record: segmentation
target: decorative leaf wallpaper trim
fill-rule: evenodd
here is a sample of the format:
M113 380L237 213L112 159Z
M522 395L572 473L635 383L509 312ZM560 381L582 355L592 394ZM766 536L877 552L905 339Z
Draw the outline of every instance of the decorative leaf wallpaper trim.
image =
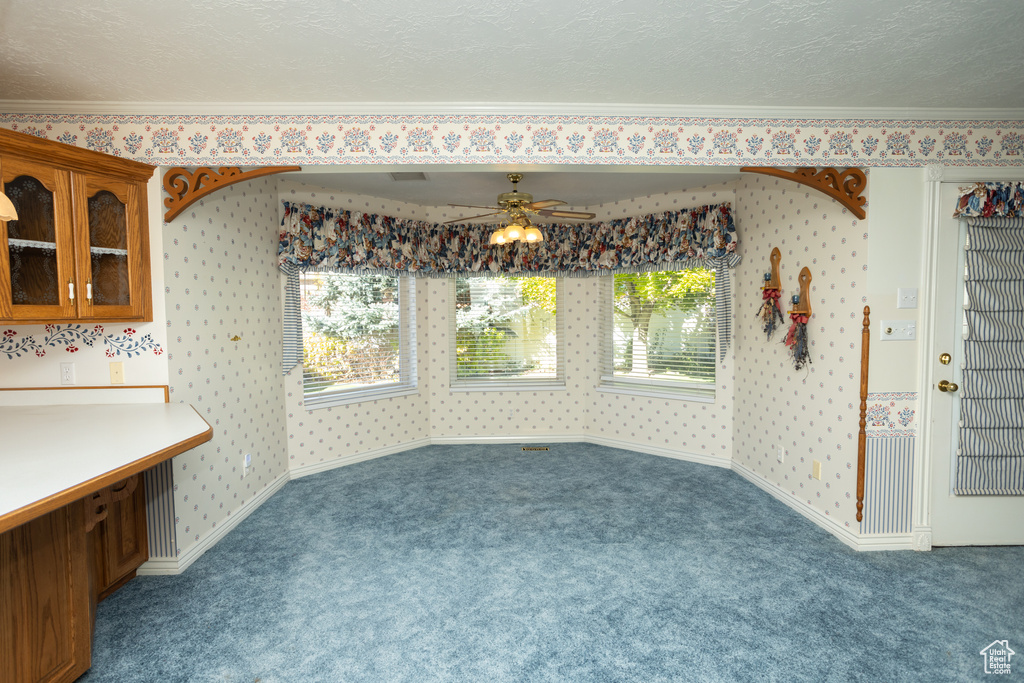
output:
M32 353L39 357L45 356L47 348L62 349L69 353L77 353L81 346L95 347L97 341L102 341L106 346L105 355L110 358L124 354L129 358L140 356L147 351L151 351L156 355L164 354L164 350L153 338L151 334L138 335L134 328L126 328L119 334L106 334L102 325L95 325L91 328L81 324L69 325L58 325L52 324L44 326L43 341L38 341L35 335L24 335L19 338L15 329L5 329L0 338L0 353L11 359Z

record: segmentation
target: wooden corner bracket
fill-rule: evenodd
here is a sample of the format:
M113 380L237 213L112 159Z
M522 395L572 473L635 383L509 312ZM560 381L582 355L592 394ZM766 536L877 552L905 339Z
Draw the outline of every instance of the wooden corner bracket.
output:
M748 167L741 167L740 171L768 175L788 180L811 187L835 199L848 209L859 219L866 219L866 212L864 205L867 199L860 194L866 189L867 179L865 173L858 168L852 167L842 171L830 167L817 171L812 167L804 167L792 172L772 167Z
M270 175L301 170L301 166L277 166L259 168L244 172L238 167L221 167L216 171L208 167L201 167L192 172L182 167L169 168L164 175L163 184L165 191L172 196L165 198L164 203L167 210L164 217L164 222L169 222L196 201L218 190L236 183Z

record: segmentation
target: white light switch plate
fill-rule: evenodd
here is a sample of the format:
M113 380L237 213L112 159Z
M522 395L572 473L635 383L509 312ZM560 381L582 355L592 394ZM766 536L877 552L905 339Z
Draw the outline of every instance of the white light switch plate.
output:
M897 309L913 309L917 308L918 302L918 292L917 288L898 288L897 293Z
M905 340L916 340L916 321L908 320L884 320L880 322L880 339L884 341Z

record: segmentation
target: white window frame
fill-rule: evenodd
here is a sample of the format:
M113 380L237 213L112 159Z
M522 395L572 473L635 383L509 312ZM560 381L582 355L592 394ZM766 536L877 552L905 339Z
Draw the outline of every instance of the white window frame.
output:
M715 361L715 380L713 384L693 383L645 378L632 378L614 375L614 274L600 276L599 294L600 300L600 323L599 327L601 338L599 391L603 392L660 398L674 398L694 402L715 403L720 369ZM715 323L715 349L719 348L718 325ZM715 316L719 315L719 307L716 295Z
M330 389L310 396L305 393L305 378L303 382L303 405L308 410L312 410L375 400L411 395L419 393L417 382L416 323L415 279L410 276L398 276L399 308L399 381L345 388ZM305 326L303 322L303 342L305 338Z
M448 288L449 308L449 334L450 388L452 392L467 391L518 391L541 390L565 390L565 314L563 302L563 279L555 276L556 294L555 332L556 336L556 377L547 379L525 378L520 379L506 377L490 380L477 378L461 380L458 376L457 354L456 277L452 277Z

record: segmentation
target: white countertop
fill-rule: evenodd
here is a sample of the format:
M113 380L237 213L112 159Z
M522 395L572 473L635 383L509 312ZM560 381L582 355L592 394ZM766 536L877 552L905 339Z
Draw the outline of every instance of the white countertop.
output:
M129 404L0 406L0 533L51 510L55 509L209 440L211 428L188 404L154 403L133 403Z

